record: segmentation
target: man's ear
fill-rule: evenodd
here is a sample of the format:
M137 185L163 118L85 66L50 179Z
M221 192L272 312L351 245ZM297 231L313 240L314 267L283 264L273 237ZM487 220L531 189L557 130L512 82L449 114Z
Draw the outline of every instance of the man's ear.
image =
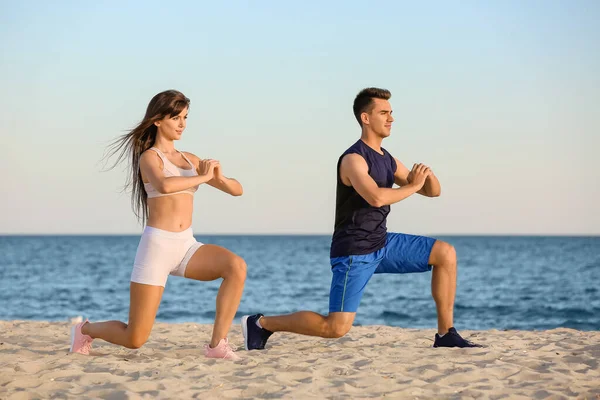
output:
M368 125L369 123L369 114L365 112L363 112L360 117L363 125Z

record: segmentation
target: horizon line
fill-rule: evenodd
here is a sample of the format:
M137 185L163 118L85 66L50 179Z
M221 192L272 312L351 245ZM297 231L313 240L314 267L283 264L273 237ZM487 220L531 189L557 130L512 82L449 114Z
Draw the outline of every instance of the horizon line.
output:
M548 233L491 233L441 233L415 234L421 236L428 236L432 237L439 236L466 237L478 236L489 237L584 237L600 237L600 232L596 233L558 233L554 232ZM142 232L108 233L80 233L74 232L58 233L54 232L40 233L8 233L0 232L0 237L15 236L20 236L24 237L29 236L140 236ZM200 233L194 232L194 236L332 236L332 233L295 233L291 232L281 233L276 232L258 233L254 232L250 233L214 233L206 232Z

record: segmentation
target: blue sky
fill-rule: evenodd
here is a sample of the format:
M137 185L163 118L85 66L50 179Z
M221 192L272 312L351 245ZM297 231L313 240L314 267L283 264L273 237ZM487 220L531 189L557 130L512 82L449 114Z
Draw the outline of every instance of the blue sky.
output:
M142 230L132 214L128 195L119 192L126 176L122 169L102 173L101 157L107 143L140 120L151 97L164 89L181 89L192 101L187 130L177 148L220 160L226 174L241 180L246 192L241 198L230 198L205 186L196 193L194 225L195 233L331 233L333 225L337 157L360 136L351 108L354 95L366 85L390 89L396 122L384 147L407 165L421 161L431 166L442 183L443 195L433 200L416 196L393 206L387 225L392 231L427 234L600 234L600 167L594 157L600 146L600 3L594 1L400 2L184 2L146 2L0 1L0 91L0 131L4 149L1 159L0 233L138 233Z

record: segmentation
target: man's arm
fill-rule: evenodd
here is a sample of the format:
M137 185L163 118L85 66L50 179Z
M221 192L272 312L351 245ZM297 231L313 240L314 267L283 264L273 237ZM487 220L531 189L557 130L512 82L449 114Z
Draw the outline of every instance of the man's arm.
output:
M441 186L438 179L430 169L431 173L427 178L422 188L416 193L429 197L436 197L440 196L441 192ZM407 169L398 159L394 158L396 162L397 166L396 171L394 175L395 183L399 186L404 186L410 183L413 178L411 174L412 172ZM416 163L413 167L413 171L417 165L420 165Z
M399 188L380 188L368 173L368 166L363 157L357 154L350 154L343 157L340 167L340 176L344 184L351 186L373 207L380 207L393 204L405 199L420 190L423 186L427 177L430 172L424 166L416 170L413 181Z

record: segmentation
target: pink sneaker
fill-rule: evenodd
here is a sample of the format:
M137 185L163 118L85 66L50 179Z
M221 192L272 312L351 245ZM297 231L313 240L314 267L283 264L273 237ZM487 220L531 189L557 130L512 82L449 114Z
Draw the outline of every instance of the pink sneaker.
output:
M86 355L89 355L89 351L91 350L91 346L93 339L89 336L82 333L81 329L84 324L88 322L87 318L85 321L80 323L73 326L71 330L71 345L70 352L78 353Z
M205 356L209 358L218 358L231 360L235 361L241 359L233 350L230 346L227 338L223 338L215 348L210 348L210 345L205 345Z

